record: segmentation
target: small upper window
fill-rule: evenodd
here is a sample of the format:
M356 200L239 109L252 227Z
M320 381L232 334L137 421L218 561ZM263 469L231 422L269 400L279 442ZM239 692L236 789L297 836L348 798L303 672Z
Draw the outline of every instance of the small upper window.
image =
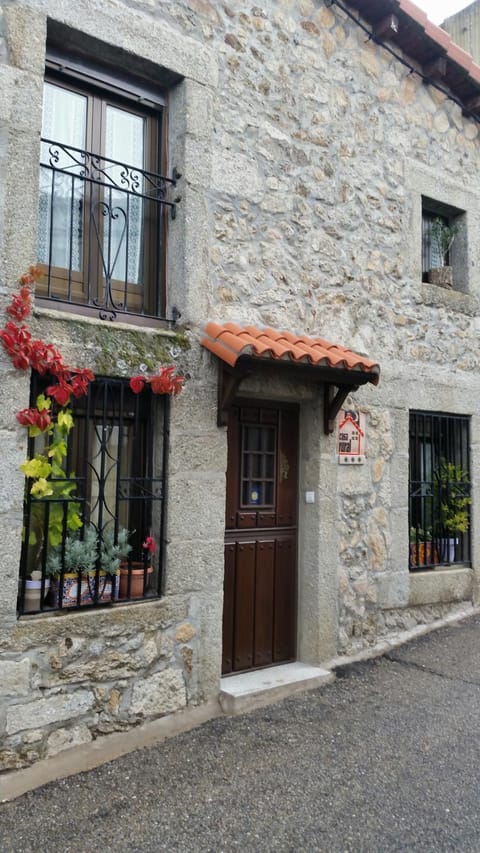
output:
M165 314L164 261L166 214L170 206L167 195L168 180L160 175L162 156L162 127L164 123L164 107L161 103L145 105L146 99L118 95L119 86L91 86L78 75L72 77L51 69L45 78L40 177L39 228L39 261L45 268L45 281L37 290L37 296L94 310L104 319L113 319L119 314L163 318Z
M462 211L439 203L429 199L422 199L422 280L445 287L455 287L461 289L463 273L461 255L456 249L463 227L464 222Z

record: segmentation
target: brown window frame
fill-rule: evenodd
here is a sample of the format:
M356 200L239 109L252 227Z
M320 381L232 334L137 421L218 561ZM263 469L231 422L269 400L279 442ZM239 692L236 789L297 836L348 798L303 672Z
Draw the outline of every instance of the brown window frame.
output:
M80 62L56 52L47 57L45 82L81 95L88 100L84 151L103 157L105 150L106 109L109 105L145 119L144 142L144 169L156 176L166 174L167 162L165 139L167 123L167 100L164 92L132 77L123 79L97 65ZM144 317L166 320L166 245L168 208L159 203L146 201L143 205L151 205L148 216L144 207L144 222L148 220L142 247L142 264L144 284L112 280L112 291L115 301L121 305L122 294L128 297L121 310L121 319L141 323ZM89 194L94 183L85 186L83 205L83 236L82 247L83 269L79 274L69 269L45 265L45 280L37 288L38 301L51 307L52 299L58 302L58 306L83 313L98 312L98 306L92 304L92 294L101 295L103 278L101 257L87 222L89 214ZM104 319L116 319L116 313L111 311L110 316L100 316Z

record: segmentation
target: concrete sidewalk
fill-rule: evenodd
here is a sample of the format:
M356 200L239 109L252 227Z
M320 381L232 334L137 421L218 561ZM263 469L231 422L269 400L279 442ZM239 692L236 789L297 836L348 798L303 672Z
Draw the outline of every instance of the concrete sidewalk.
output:
M343 851L476 851L480 851L480 742L477 734L480 708L480 618L479 614L388 652L385 657L340 668L333 684L239 717L221 717L156 746L134 752L96 770L52 783L0 807L0 853L38 851L151 851Z

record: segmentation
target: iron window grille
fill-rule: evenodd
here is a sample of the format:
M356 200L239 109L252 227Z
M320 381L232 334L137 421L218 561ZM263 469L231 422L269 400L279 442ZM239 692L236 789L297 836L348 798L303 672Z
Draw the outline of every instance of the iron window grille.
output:
M88 396L74 401L72 408L74 424L69 437L67 458L64 467L71 493L62 499L36 498L30 494L29 480L26 484L23 539L19 585L19 613L59 610L88 606L95 607L123 600L134 600L158 597L162 591L162 579L168 411L168 396L152 395L149 388L135 396L124 379L100 378L90 385ZM66 541L76 539L68 524L68 512L73 509L78 512L84 524L77 533L80 541L87 545L88 530L96 533L96 555L93 572L67 569ZM120 573L108 575L102 569L102 543L112 539L116 542L123 529L129 530L131 549ZM49 538L50 525L60 520L63 541L55 549ZM32 378L31 400L33 404L48 382L34 374ZM55 550L60 560L60 575L49 577L49 556ZM29 440L29 458L36 452L41 452L42 436ZM157 542L153 556L142 546L149 535ZM32 572L37 572L37 591L29 591Z
M434 569L436 565L451 564L470 565L470 496L471 492L469 446L470 418L465 416L415 411L410 413L409 458L409 527L410 533L409 564L410 570Z

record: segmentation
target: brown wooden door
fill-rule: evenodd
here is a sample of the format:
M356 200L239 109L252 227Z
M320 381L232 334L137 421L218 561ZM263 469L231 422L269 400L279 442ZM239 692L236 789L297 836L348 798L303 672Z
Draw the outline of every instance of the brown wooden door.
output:
M233 406L229 414L226 519L222 673L226 674L288 661L295 658L296 611L297 493L298 463L298 413L296 407L284 408L253 404Z

